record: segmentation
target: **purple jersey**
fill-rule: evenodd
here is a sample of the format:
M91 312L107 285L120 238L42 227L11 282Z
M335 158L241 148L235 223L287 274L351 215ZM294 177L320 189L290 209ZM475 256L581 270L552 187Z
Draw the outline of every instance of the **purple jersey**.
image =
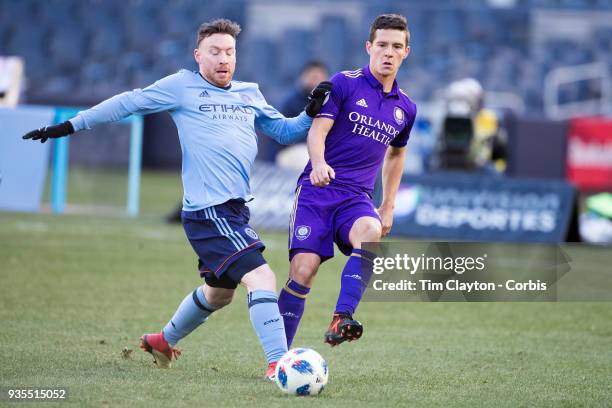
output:
M330 183L337 186L372 193L377 174L383 161L388 146L401 147L406 146L416 115L416 106L394 81L392 90L385 95L381 83L372 75L368 66L355 71L345 71L335 74L331 79L333 86L329 99L323 106L317 117L331 118L335 121L325 140L325 161L334 169L336 178ZM299 179L298 184L310 184L309 177L312 168L310 160Z

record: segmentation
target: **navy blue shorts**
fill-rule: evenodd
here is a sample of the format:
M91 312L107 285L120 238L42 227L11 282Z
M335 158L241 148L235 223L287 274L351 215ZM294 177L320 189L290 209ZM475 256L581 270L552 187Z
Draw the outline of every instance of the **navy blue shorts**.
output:
M200 274L210 286L218 287L235 288L244 274L266 262L260 253L266 248L255 231L248 224L250 213L248 208L242 200L231 200L225 203L197 211L182 211L182 223L188 239L198 257L198 267ZM232 265L240 265L239 269L250 268L249 270L232 271ZM225 275L229 268L233 279Z

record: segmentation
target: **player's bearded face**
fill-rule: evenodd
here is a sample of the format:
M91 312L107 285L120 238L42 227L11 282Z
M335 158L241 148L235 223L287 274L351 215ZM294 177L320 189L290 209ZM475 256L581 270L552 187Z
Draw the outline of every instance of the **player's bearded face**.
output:
M410 51L410 47L406 43L406 32L392 29L377 29L375 35L373 42L367 42L366 47L367 51L370 56L370 67L377 74L381 76L395 76L397 73L403 61L408 55Z
M215 85L223 87L228 86L232 78L235 70L236 60L235 40L231 35L218 33L219 34L213 34L203 39L200 43L198 47L194 52L194 56L199 66L200 73L210 82Z

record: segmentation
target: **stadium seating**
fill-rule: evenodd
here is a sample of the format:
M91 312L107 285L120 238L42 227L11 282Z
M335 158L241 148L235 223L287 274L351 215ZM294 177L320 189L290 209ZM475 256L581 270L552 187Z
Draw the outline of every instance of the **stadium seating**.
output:
M95 102L123 90L141 87L180 68L195 69L191 54L198 24L215 16L235 19L243 26L244 32L240 39L238 78L260 82L270 102L277 103L293 82L302 65L311 58L321 58L333 71L358 67L368 61L362 48L372 16L384 12L398 12L407 15L411 27L413 51L399 78L402 86L415 100L426 100L450 81L467 76L478 78L487 90L514 93L521 97L530 111L539 112L543 107L542 88L545 75L553 68L599 61L612 66L612 24L594 27L589 41L549 35L541 44L533 41L533 13L541 10L596 11L612 13L612 0L517 0L513 1L467 0L441 0L434 2L423 0L381 0L353 3L361 18L357 21L348 16L320 12L320 19L314 24L285 28L278 36L263 36L249 26L257 1L241 0L210 0L204 3L194 0L167 1L159 0L88 0L76 1L0 0L0 55L20 55L26 60L27 101L66 102L66 94L83 97ZM591 96L598 91L589 83L578 83L561 90L561 101L570 101ZM492 6L510 2L510 7Z

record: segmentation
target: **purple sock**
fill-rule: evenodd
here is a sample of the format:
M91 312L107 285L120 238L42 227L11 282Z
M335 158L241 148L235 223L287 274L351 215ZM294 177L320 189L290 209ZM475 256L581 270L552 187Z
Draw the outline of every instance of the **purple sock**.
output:
M310 288L303 286L292 280L288 280L285 286L281 291L278 300L278 305L280 313L283 318L288 347L290 350L292 342L297 330L299 323L304 312L305 302L307 296L310 291Z
M371 258L369 252L358 249L353 249L352 253L347 262L343 270L341 277L341 287L335 311L336 314L341 313L346 313L352 316L356 309L368 284L371 273L363 273L361 269L362 267L362 259L366 260Z

